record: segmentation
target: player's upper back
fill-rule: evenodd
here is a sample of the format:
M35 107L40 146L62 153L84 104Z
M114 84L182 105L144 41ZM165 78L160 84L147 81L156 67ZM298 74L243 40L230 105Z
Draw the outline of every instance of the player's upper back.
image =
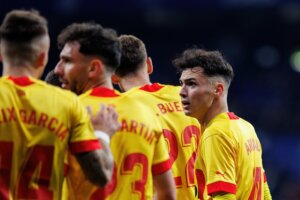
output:
M172 169L176 188L177 199L181 199L185 198L190 199L195 199L195 187L196 179L194 173L194 164L196 157L200 135L200 125L196 119L185 115L182 108L181 99L179 95L180 90L180 86L167 85L156 83L134 88L125 93L138 100L153 110L160 119L162 123L164 137L166 141L166 145L169 149L169 153L172 165Z
M160 123L158 119L149 108L146 107L137 100L125 94L125 95L117 91L106 88L101 87L97 87L85 93L80 96L80 100L86 105L91 106L93 111L96 111L99 107L100 103L102 103L113 106L116 110L119 116L121 123L121 129L117 132L125 132L133 134L129 137L139 137L144 138L145 142L150 143L155 142L157 134L161 134L161 127Z
M102 103L113 106L116 110L119 116L119 120L121 123L121 127L117 133L112 138L110 145L115 162L116 173L108 187L114 188L113 190L109 189L109 198L114 199L141 199L140 194L143 199L153 199L153 188L152 175L158 175L170 169L170 164L166 146L164 145L163 140L161 124L158 118L155 116L153 111L136 99L131 97L126 94L122 94L114 90L101 87L97 87L81 95L80 98L84 105L91 107L95 115L95 110L99 109L100 104ZM134 186L132 186L134 182L140 181L140 179L143 179L143 185L138 189ZM103 196L103 194L97 190L91 195L94 197ZM136 170L137 168L128 169L128 162L132 166L139 165L141 170ZM141 191L137 193L134 191Z
M83 145L88 146L94 138L89 118L83 106L75 95L71 93L32 78L26 77L2 77L0 80L0 144L0 156L6 164L4 170L0 162L0 168L8 175L4 182L5 189L1 190L0 197L6 199L9 193L13 198L32 199L61 199L61 189L62 185L65 150L69 146L73 153L88 151ZM41 174L36 173L41 170ZM34 188L30 185L36 185ZM98 144L98 140L94 141ZM15 191L17 187L18 191Z
M160 117L164 122L165 120L168 126L178 126L178 124L174 125L175 124L171 125L172 121L177 120L175 119L180 119L181 122L185 121L199 126L199 124L196 119L186 116L183 111L181 101L179 94L180 88L179 86L165 85L163 84L156 83L152 84L146 85L142 87L137 87L133 88L126 93L133 98L137 99L144 104L148 105L150 107L155 111L156 115Z
M166 85L156 83L134 88L125 93L129 96L137 100L141 103L152 109L161 121L164 132L166 139L172 139L167 135L175 135L177 142L184 140L190 141L191 137L195 138L194 144L191 146L195 146L193 150L196 150L198 145L200 134L200 125L196 119L185 115L182 107L181 100L179 95L180 87L178 86ZM181 144L184 146L187 144Z
M48 136L53 139L56 138L63 140L68 136L68 132L72 124L72 117L73 119L81 117L72 115L74 107L79 107L77 97L72 93L64 91L61 89L47 84L42 81L27 77L21 77L17 78L9 77L3 77L0 79L1 91L0 95L1 103L1 113L0 117L2 125L1 128L7 130L8 126L15 129L23 129L25 138L29 139L34 136L32 135L40 129L50 133ZM13 126L9 126L8 123L14 123L19 121L19 125ZM48 142L51 143L51 142L48 137ZM41 140L43 138L36 138Z

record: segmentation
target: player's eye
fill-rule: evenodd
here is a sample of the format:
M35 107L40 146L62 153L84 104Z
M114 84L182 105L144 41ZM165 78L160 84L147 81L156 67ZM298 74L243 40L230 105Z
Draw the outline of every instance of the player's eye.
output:
M186 84L188 86L196 86L198 84L194 81L187 81Z
M62 57L61 60L65 63L69 63L70 61L70 59L65 57Z

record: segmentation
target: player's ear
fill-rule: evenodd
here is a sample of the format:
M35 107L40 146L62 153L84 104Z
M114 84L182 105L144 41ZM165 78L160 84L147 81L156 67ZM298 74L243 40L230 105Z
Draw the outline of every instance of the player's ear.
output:
M90 63L88 71L89 77L100 77L98 76L102 73L104 65L103 64L101 60L99 59L92 59L90 62Z
M46 64L48 58L47 57L47 52L43 51L38 55L38 56L36 60L35 66L38 68L40 67L44 67Z
M151 73L152 75L153 69L152 59L149 57L148 56L146 60L147 68L147 72L150 76Z
M112 74L111 79L113 83L114 84L118 84L120 81L119 77L115 74Z
M214 91L213 92L215 96L219 96L223 95L225 88L224 83L221 82L217 82L214 88Z

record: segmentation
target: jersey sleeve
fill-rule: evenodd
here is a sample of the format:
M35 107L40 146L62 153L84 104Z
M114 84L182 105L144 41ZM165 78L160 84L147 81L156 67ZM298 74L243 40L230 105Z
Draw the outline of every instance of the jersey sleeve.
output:
M200 146L201 150L201 154L205 167L204 173L206 174L207 193L210 195L216 192L224 192L234 194L236 193L236 187L235 180L236 176L235 171L235 163L234 161L235 157L235 153L234 146L232 142L229 138L224 135L220 134L214 134L205 138Z
M154 158L152 167L152 171L153 175L158 175L163 173L170 169L171 169L171 164L169 156L167 147L164 141L163 134L159 133L161 134L158 134L158 137L156 145L154 154Z
M73 154L87 152L102 148L99 142L96 138L87 112L82 103L75 97L73 105L71 109L71 115L72 115L71 119L70 142L70 152Z

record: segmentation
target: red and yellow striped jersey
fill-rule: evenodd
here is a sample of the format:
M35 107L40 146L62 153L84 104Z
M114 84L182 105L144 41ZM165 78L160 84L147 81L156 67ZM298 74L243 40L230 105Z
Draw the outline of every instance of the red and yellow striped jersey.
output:
M16 78L7 76L0 78L0 174L0 199L6 200L19 199L31 199L60 200L62 193L62 184L64 176L64 161L65 153L68 147L72 153L79 153L99 149L100 145L93 132L88 115L83 105L74 94L29 77L20 77Z
M169 153L172 165L172 170L176 187L176 193L177 199L197 199L196 181L194 165L196 157L200 134L200 126L197 119L186 116L183 111L181 101L179 94L180 88L179 86L166 85L155 83L139 87L133 88L127 92L127 94L143 103L150 108L155 111L156 114L161 120L166 144L169 150Z
M163 136L161 130L161 125L158 119L149 108L140 103L139 101L126 95L123 95L116 91L107 88L97 87L81 95L80 98L86 106L90 106L94 112L98 110L101 103L113 106L117 111L121 125L120 130L112 137L110 145L115 162L113 178L109 184L104 188L98 188L90 184L84 177L80 171L74 159L70 158L70 172L67 180L69 199L103 199L144 200L153 199L153 183L152 176L160 174L170 169L171 167L167 149L164 143Z
M262 151L260 142L252 125L246 121L238 117L229 111L228 113L221 113L209 122L200 140L199 157L196 163L198 184L199 189L200 199L211 199L210 195L216 192L224 192L234 194L236 195L236 199L247 199L251 200L262 199L264 195L263 192L264 175L262 161Z

